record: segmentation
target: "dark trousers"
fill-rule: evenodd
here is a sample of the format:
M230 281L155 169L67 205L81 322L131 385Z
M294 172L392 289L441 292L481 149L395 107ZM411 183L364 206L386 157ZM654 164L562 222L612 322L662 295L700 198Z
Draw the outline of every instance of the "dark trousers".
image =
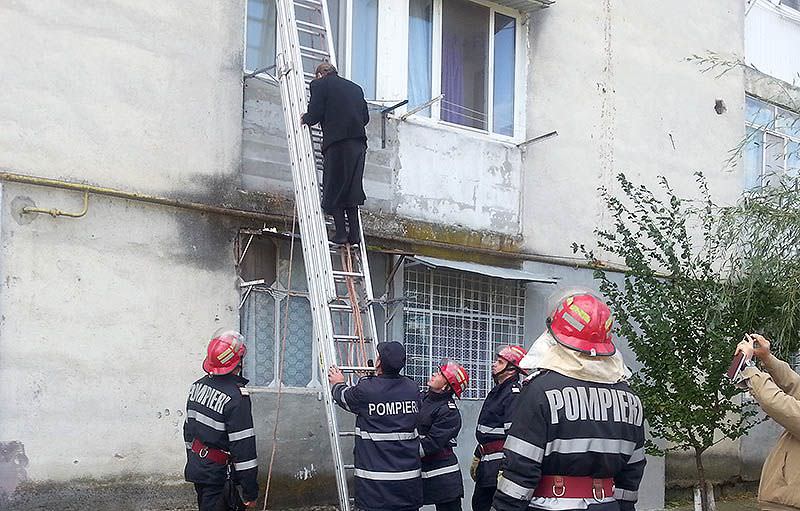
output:
M199 511L226 511L226 506L223 496L224 490L224 485L210 485L194 483L197 498Z
M461 503L461 499L457 499L449 502L435 504L436 511L462 511Z
M331 210L331 214L334 220L335 229L334 242L342 244L346 243L355 244L359 243L360 239L360 227L358 215L358 206L351 206L346 208L339 208Z
M197 494L197 498L199 511L227 511L244 509L242 502L235 484L229 480L223 485L211 485L195 483L195 490Z
M472 498L472 511L489 511L494 495L496 491L496 487L483 487L475 486Z

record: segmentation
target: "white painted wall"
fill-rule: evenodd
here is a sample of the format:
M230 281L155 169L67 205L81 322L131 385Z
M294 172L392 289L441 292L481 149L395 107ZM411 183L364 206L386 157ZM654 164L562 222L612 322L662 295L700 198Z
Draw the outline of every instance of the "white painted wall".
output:
M133 474L179 478L185 458L181 432L186 388L202 374L200 363L208 338L220 326L237 327L238 321L233 242L239 223L191 212L92 195L87 216L73 220L42 215L28 223L16 221L15 198L30 197L41 207L80 211L82 201L79 193L21 185L4 184L0 222L0 441L22 441L30 461L27 472L32 481L112 477ZM222 190L238 184L241 153L241 80L243 1L188 0L182 2L13 0L0 3L0 60L4 79L0 105L0 167L7 171L85 182L129 190L217 201Z
M0 42L4 93L0 97L0 166L16 172L77 179L119 188L132 188L153 193L177 189L198 194L206 193L210 183L231 178L239 168L241 132L241 82L244 0L191 0L176 2L125 0L11 1L0 2Z
M533 16L530 25L530 64L528 95L528 132L530 137L556 130L559 136L530 146L525 153L523 175L523 231L526 248L537 253L572 256L571 242L592 242L594 228L608 226L609 218L596 190L600 185L615 189L615 174L622 172L635 181L652 187L659 175L665 175L679 192L690 194L697 188L692 174L699 169L707 175L713 195L722 203L734 200L743 185L740 169L723 170L729 151L743 138L743 77L738 69L716 79L715 73L701 73L697 64L685 61L690 55L713 51L725 54L742 55L743 5L728 0L661 2L656 9L652 4L633 0L606 0L594 2L562 2ZM716 98L724 100L728 111L723 115L716 115L714 108Z
M40 206L78 211L82 203L80 193L8 184L3 187L0 248L0 419L0 440L23 442L29 460L28 475L32 480L92 477L103 478L133 473L177 477L185 460L182 442L183 412L188 385L203 374L200 365L209 336L220 326L238 326L236 278L232 259L234 226L197 213L92 196L88 214L80 219L53 218L43 214L22 225L15 218L14 199L28 196Z
M521 153L514 145L501 143L486 136L448 128L430 126L412 121L400 123L398 127L399 167L397 174L397 214L410 218L483 230L490 230L507 234L517 234L519 230L519 214L521 177Z
M745 22L745 62L762 72L787 82L800 86L800 17L800 12L784 6L777 5L771 0L752 0L754 3L747 14Z

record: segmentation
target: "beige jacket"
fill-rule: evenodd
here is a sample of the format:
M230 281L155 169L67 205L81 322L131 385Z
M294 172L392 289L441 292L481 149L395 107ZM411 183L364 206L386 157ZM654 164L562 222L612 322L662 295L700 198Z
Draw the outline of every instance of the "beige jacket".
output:
M765 373L754 367L748 367L742 373L743 378L747 379L751 393L768 416L785 428L774 448L767 458L762 470L758 498L760 502L773 503L800 509L800 376L786 363L770 355L767 360L762 361Z

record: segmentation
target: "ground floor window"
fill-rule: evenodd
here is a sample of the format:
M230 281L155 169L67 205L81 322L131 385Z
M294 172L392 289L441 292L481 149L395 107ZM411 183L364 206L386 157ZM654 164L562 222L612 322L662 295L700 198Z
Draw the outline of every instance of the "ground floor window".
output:
M244 288L240 314L241 332L245 336L248 354L245 359L244 374L250 381L252 386L276 386L280 383L289 387L315 387L319 385L311 311L301 247L296 243L290 267L290 244L283 239L253 239L240 266L241 277L245 283L263 279L264 283ZM280 355L283 351L283 378L279 382ZM282 343L285 332L286 342Z
M467 272L429 267L419 264L407 264L404 273L404 295L406 299L403 311L406 348L408 352L406 374L424 384L438 362L445 358L453 358L465 366L472 378L463 398L482 400L493 386L490 367L496 347L506 344L524 345L525 282L489 277Z

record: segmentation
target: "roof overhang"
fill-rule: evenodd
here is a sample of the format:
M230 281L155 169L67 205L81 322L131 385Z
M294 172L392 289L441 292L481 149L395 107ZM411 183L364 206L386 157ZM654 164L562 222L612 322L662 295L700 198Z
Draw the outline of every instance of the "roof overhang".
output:
M555 0L492 0L494 3L517 10L524 13L528 13L548 7L555 3Z
M553 278L534 274L521 270L492 266L469 262L440 259L426 256L415 255L408 260L433 268L446 268L489 276L503 279L552 284L557 284L557 280Z

